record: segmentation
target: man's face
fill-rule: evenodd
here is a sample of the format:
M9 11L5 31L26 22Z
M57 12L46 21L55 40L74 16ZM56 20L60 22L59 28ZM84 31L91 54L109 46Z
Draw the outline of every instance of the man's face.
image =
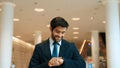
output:
M52 36L53 40L59 42L64 36L67 29L66 27L57 26L57 27L52 30L51 31Z

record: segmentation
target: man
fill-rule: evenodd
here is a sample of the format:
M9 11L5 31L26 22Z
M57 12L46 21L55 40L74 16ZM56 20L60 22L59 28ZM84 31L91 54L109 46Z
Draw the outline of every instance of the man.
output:
M54 17L50 23L50 27L51 35L49 39L41 43L36 45L35 48L34 53L33 51L33 55L30 61L29 68L86 68L86 66L85 62L79 53L77 49L74 44L67 41L63 39L63 37L69 25L66 20L61 17L55 17L55 19ZM55 45L57 46L57 51L58 52L54 51ZM53 52L56 52L56 54L57 52L56 56L52 54L54 54ZM53 43L57 43L55 44Z

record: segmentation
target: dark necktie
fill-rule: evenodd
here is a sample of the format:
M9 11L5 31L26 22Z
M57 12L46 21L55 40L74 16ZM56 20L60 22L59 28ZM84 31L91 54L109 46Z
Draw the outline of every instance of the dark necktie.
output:
M58 48L59 44L56 42L53 43L54 46L52 54L52 57L58 57Z

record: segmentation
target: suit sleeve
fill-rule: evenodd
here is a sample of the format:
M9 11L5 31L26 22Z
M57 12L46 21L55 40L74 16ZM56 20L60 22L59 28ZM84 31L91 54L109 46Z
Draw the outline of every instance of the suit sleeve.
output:
M86 68L86 63L85 62L79 53L77 49L73 43L72 48L71 52L73 50L72 58L70 59L64 58L64 65L63 63L64 68Z
M29 67L27 68L49 68L48 63L49 62L42 63L40 62L41 58L40 60L40 55L38 51L38 47L36 46L31 59L29 65Z

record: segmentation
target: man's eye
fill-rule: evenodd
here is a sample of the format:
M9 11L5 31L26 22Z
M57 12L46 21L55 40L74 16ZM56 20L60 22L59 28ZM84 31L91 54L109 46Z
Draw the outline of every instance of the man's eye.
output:
M62 32L63 35L65 32Z
M56 31L56 33L60 33L60 31Z

